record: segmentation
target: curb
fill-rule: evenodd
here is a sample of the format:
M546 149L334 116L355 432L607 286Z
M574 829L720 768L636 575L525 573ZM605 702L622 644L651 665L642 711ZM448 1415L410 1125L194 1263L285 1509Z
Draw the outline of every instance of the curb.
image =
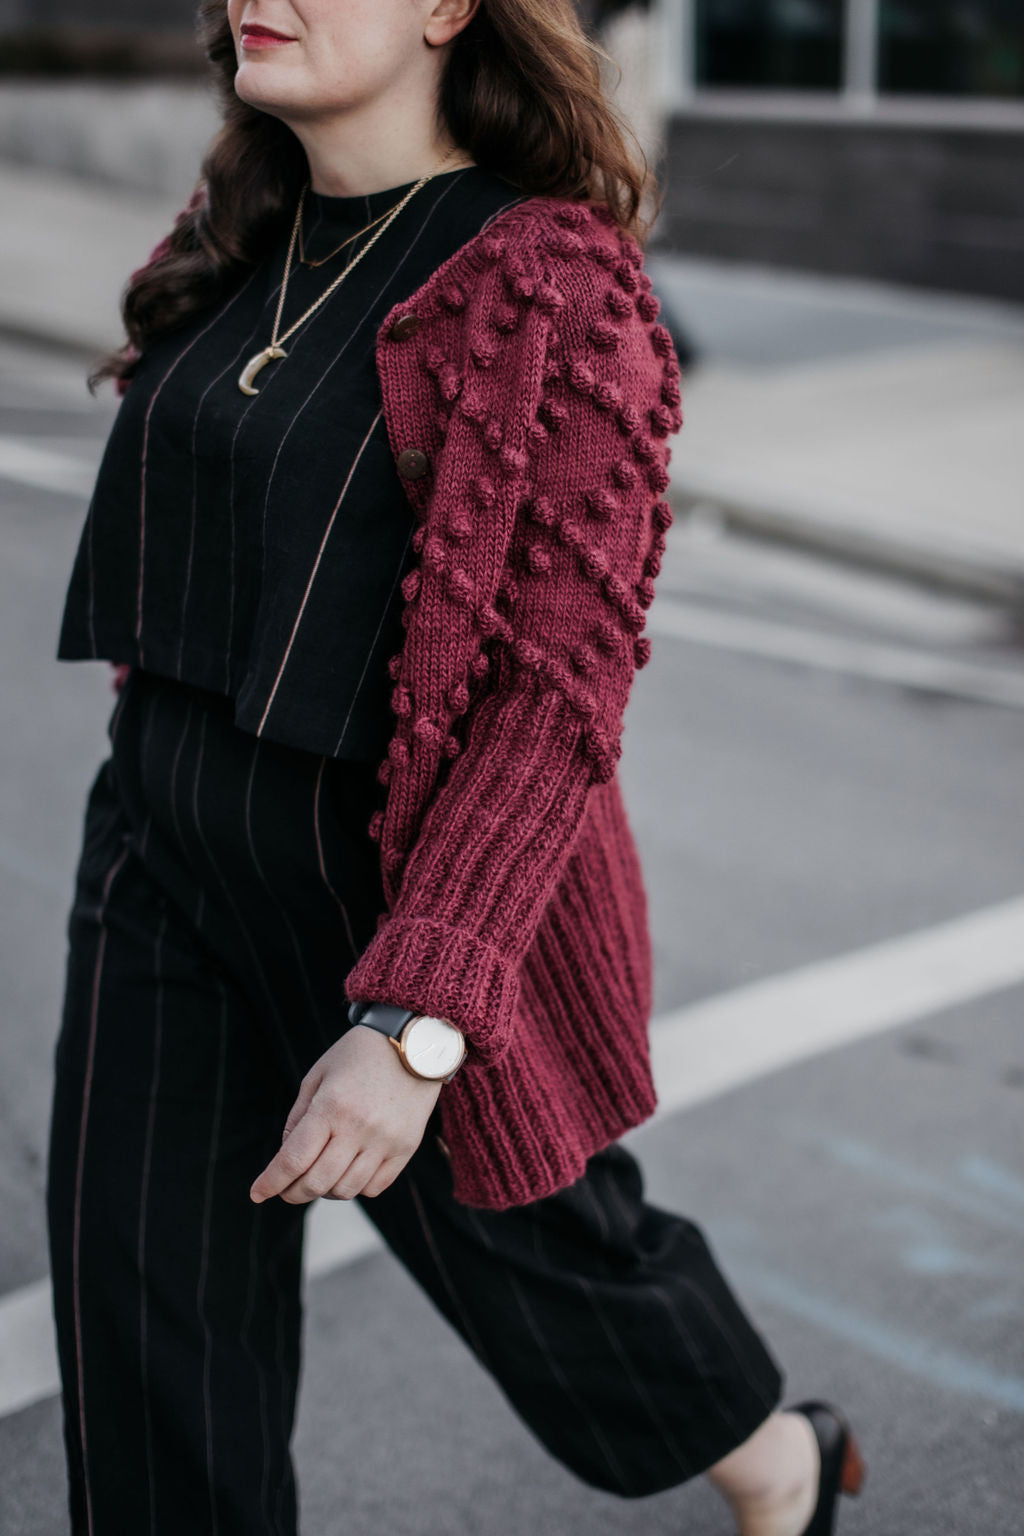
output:
M825 510L821 505L801 506L799 496L756 492L721 475L696 474L681 467L672 477L668 496L683 518L707 509L730 530L815 553L869 571L896 576L916 584L998 604L1024 613L1024 566L1019 551L936 533L934 529L880 527L871 512L852 506Z

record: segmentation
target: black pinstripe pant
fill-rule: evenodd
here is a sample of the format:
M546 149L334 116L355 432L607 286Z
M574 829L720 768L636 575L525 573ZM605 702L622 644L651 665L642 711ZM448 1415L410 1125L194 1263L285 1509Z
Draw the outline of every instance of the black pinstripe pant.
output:
M72 915L64 1016L57 1048L47 1201L73 1531L98 1536L291 1535L296 1529L296 1491L289 1449L299 1370L301 1255L305 1206L249 1202L248 1185L273 1154L301 1077L344 1025L341 978L371 935L382 903L375 846L363 833L379 789L370 766L324 759L265 743L235 729L224 701L133 672L111 720L112 754L92 785ZM521 1418L548 1449L586 1482L627 1497L648 1494L692 1478L750 1435L780 1400L782 1373L725 1282L697 1225L644 1202L639 1165L621 1145L597 1154L575 1186L530 1205L495 1213L458 1205L433 1119L417 1153L387 1192L360 1202L386 1242L496 1380Z

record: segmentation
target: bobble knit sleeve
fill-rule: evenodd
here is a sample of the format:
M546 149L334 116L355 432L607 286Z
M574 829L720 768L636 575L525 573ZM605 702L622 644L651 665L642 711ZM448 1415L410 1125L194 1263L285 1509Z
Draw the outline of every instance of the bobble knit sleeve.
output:
M517 970L566 863L594 785L612 778L620 755L623 716L636 669L648 659L650 643L642 634L672 514L665 499L670 434L680 426L678 363L635 244L615 251L598 242L599 259L552 260L546 275L564 301L549 338L541 392L529 433L529 466L511 538L506 569L507 621L494 637L492 675L465 723L465 744L430 803L406 863L394 908L346 980L347 997L393 1002L450 1018L466 1033L470 1066L495 1063L510 1044L518 983ZM569 255L580 237L566 230Z

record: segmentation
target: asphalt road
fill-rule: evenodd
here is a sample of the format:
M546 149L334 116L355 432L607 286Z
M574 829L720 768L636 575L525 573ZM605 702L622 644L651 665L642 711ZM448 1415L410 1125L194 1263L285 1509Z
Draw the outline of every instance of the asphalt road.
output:
M686 1092L687 1049L693 1070L732 1037L712 1038L697 1004L726 996L767 1047L767 1062L732 1061L736 1086L661 1116L628 1138L646 1168L648 1197L697 1219L787 1375L786 1398L834 1396L852 1417L870 1468L864 1494L842 1508L840 1536L1018 1536L1022 1528L1024 1225L1024 964L987 939L971 981L945 963L968 919L1024 895L1024 708L985 702L984 676L1021 683L1024 665L1005 620L987 610L717 537L714 527L676 528L650 621L654 652L631 697L622 779L646 872L656 956L655 1040L682 1040L667 1098ZM0 1298L16 1297L47 1273L42 1198L51 1052L60 1006L65 917L85 791L101 756L112 698L104 668L53 662L62 595L84 512L84 490L112 409L84 397L77 368L53 356L0 346L0 681L0 982L4 1004L0 1082ZM700 1482L630 1505L581 1487L534 1444L477 1365L389 1255L358 1240L352 1262L322 1266L308 1291L306 1375L297 1440L306 1536L374 1536L383 1527L412 1535L709 1536L729 1529L722 1504ZM13 1365L0 1352L0 1530L7 1536L58 1536L66 1530L58 1399L4 1411ZM835 1047L785 1059L792 980L807 982L824 1027L851 1002L852 974L874 1019ZM913 968L932 1000L906 1002ZM926 686L908 687L923 656L933 663ZM926 955L900 941L938 931ZM852 955L855 969L834 973L820 963Z

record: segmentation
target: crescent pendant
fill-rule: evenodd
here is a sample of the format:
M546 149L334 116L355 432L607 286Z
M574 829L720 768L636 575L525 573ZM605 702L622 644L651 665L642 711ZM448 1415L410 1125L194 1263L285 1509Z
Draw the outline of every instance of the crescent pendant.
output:
M250 396L258 395L259 391L253 386L253 381L266 365L273 361L286 358L287 354L280 346L272 345L266 348L249 360L238 379L238 386L243 393Z

